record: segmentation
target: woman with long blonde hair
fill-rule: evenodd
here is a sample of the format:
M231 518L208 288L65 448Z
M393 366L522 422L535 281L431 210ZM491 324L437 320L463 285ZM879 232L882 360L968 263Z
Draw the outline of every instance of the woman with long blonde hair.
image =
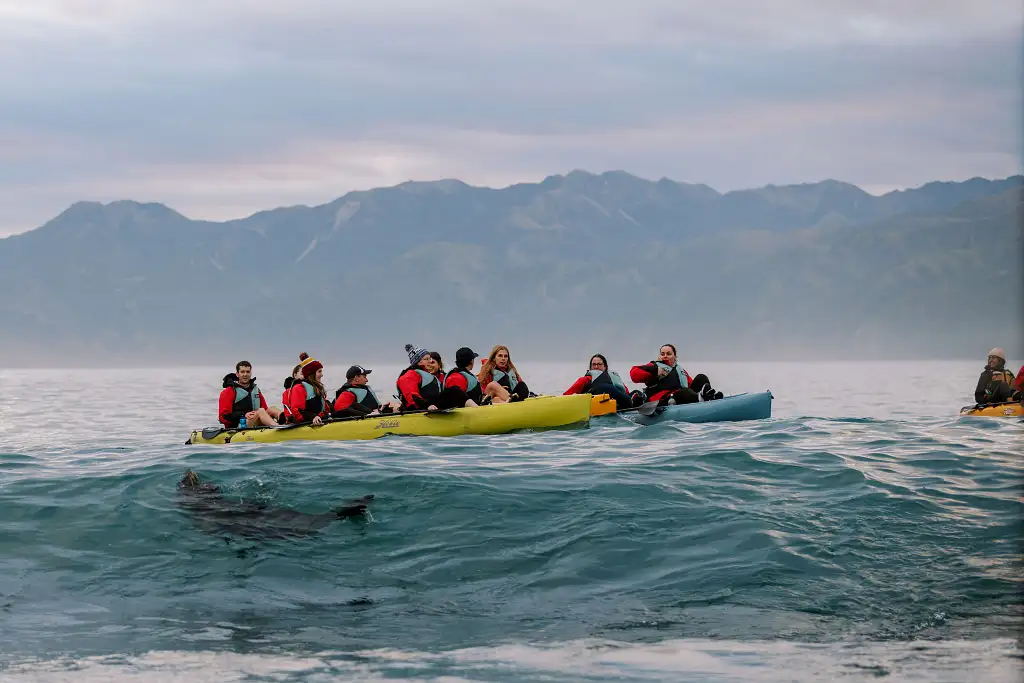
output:
M510 393L509 401L524 400L530 396L529 387L511 360L508 348L502 344L494 346L487 359L483 364L477 377L481 386L486 387L493 381Z

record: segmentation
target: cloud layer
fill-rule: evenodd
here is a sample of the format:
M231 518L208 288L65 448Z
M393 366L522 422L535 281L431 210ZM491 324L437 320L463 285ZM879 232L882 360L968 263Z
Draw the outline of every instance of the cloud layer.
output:
M377 0L373 2L230 0L0 0L0 234L36 227L78 199L163 201L193 217L228 218L283 204L325 202L351 190L417 179L457 177L474 184L503 185L578 168L600 171L620 168L645 176L707 183L719 189L836 178L876 190L917 185L929 180L1008 175L1021 170L1021 4L1015 0L903 0L899 3L782 0L766 3L735 0L563 0L553 3L536 0Z

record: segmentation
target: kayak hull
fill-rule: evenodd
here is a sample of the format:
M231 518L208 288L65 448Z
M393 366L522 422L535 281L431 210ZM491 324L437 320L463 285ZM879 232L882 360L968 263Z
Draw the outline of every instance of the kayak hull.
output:
M1024 405L1020 402L1007 403L987 405L979 407L971 406L962 408L960 414L962 416L997 417L1024 417Z
M456 409L442 413L389 414L362 418L335 420L318 427L307 425L292 427L262 427L240 430L222 430L212 433L207 430L193 430L187 444L263 443L310 440L325 440L340 441L373 439L389 435L430 436L447 437L468 434L491 435L526 429L548 429L588 423L590 416L591 396L585 395L541 396L514 403Z
M763 392L738 394L711 401L665 406L661 412L647 416L637 413L633 419L640 424L648 425L666 422L685 422L696 423L745 421L771 418L771 407L773 396L769 390Z

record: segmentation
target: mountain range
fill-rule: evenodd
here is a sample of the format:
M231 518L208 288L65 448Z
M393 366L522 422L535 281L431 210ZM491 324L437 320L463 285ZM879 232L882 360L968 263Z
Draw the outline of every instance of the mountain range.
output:
M347 194L325 205L284 207L225 222L191 220L163 204L130 201L78 202L38 229L0 240L0 284L8 294L0 303L0 366L167 363L231 364L240 357L289 366L302 351L337 362L402 362L406 342L441 351L447 359L464 343L485 354L494 343L506 343L515 357L584 361L594 351L627 356L617 364L648 359L664 341L673 341L688 358L734 360L979 357L996 344L1018 357L1022 354L1024 176L935 183L877 196L837 180L720 193L705 185L643 179L618 170L599 174L577 171L498 189L471 186L457 180L414 182Z

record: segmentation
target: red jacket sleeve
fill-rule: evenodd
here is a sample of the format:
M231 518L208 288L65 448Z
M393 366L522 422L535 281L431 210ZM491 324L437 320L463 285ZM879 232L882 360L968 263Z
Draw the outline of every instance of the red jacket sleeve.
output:
M657 367L654 363L630 367L630 378L634 383L646 385L647 384L652 384L657 381L658 377Z
M234 404L235 388L229 387L224 389L220 392L218 404L218 420L223 424L227 425L226 416L231 413Z
M296 382L289 391L288 396L288 404L293 417L297 419L300 414L300 411L304 409L306 405L306 392L301 382Z
M444 386L449 388L449 386L459 388L464 392L468 390L468 383L465 377L460 373L450 373L446 378Z
M417 372L410 370L401 375L396 384L405 405L408 406L416 406L423 400L419 392L420 384L420 378Z
M1022 365L1016 376L1014 384L1014 388L1019 391L1024 391L1024 365Z
M334 404L334 411L339 412L344 410L355 403L356 397L351 391L344 391L339 394Z
M260 404L261 408L266 409L268 408L268 405L264 395L262 391L260 391Z
M589 375L584 375L576 380L573 385L566 390L563 395L569 395L583 393L588 389L592 379Z

